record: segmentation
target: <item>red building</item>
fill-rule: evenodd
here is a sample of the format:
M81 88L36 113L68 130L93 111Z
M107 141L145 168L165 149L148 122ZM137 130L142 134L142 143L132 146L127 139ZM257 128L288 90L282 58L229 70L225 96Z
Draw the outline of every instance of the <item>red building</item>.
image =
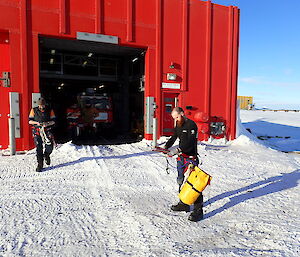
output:
M130 133L141 125L144 129L143 136L149 140L153 136L152 117L157 116L158 136L170 135L173 124L169 111L176 105L183 107L187 116L197 122L199 129L199 140L206 140L211 135L218 137L226 136L228 140L235 139L239 27L239 8L231 6L227 7L200 0L69 0L0 0L0 94L0 149L6 149L9 144L8 116L13 114L16 124L16 142L17 150L25 150L33 147L31 131L28 121L28 115L31 107L41 94L54 110L58 118L58 138L64 138L65 120L64 111L81 95L93 89L95 94L109 95L113 104L114 133L122 135Z

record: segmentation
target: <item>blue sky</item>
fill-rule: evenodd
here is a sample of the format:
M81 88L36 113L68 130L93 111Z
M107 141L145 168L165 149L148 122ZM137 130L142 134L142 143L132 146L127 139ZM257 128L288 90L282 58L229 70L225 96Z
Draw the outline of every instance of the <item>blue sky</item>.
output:
M265 106L271 108L300 109L300 0L212 0L213 3L229 6L231 5L239 7L241 16L240 19L240 34L239 65L238 95L253 96L256 107L261 107Z

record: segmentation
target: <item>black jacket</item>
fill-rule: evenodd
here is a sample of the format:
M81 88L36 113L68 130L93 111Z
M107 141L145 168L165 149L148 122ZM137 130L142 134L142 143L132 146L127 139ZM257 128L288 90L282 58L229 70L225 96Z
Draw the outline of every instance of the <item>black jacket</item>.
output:
M44 112L40 111L38 107L37 107L33 108L34 117L33 115L33 117L31 116L30 115L29 120L33 120L39 122L47 122L51 120L50 114L51 110L47 108ZM31 114L32 116L32 113Z
M197 138L198 130L197 126L195 122L185 117L185 121L181 127L176 126L174 129L174 133L171 137L167 142L165 146L166 149L170 148L173 145L177 138L179 138L179 147L181 150L181 152L189 156L197 156Z
M55 115L52 109L46 108L44 112L40 111L38 107L34 107L36 108L32 108L29 115L29 120L37 121L38 122L43 123L41 122L55 121ZM34 135L39 135L39 129L40 127L36 125L33 125L32 127L32 131ZM46 131L50 131L53 126L48 126L50 127L46 127Z

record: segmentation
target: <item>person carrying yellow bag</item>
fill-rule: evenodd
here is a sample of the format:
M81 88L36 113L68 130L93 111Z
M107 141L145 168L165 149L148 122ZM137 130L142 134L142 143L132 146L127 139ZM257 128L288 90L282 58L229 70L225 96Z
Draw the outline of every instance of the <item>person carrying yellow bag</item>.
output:
M198 166L199 162L197 150L197 139L198 129L196 123L185 116L182 107L176 107L172 110L171 117L175 120L176 124L173 135L171 137L165 144L165 149L169 149L175 142L178 137L179 141L179 148L174 149L168 152L168 156L178 155L177 162L177 172L178 170L177 182L179 186L179 191L180 191L184 181L184 174L190 164L193 164L194 166ZM194 209L190 215L188 219L195 222L203 219L203 197L202 192L199 192L197 198L194 202ZM180 200L176 205L172 205L171 208L172 211L181 211L190 212L190 205Z

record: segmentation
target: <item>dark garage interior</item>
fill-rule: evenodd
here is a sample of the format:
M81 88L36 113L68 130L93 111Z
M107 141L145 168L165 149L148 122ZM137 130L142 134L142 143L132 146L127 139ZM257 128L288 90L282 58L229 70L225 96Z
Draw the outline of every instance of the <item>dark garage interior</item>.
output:
M54 111L56 115L56 125L53 131L57 143L63 143L71 140L76 144L117 144L140 141L143 137L144 119L144 61L145 49L128 47L123 47L118 45L78 40L70 40L44 37L40 37L40 92ZM70 113L76 113L76 122L70 122ZM87 118L88 114L92 113L93 119Z

